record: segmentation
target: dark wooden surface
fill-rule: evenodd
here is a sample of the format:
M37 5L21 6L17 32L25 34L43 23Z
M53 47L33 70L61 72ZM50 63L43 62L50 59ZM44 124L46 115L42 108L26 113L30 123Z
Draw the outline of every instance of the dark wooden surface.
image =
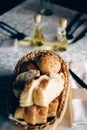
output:
M87 3L86 5L87 1L87 0L48 0L55 4L65 7L78 11L82 12L87 14ZM18 5L22 2L26 0L0 0L0 15L6 12L14 7Z
M26 0L0 0L0 15L1 15L11 9L18 5L24 1Z
M55 4L65 7L67 7L67 8L82 12L87 14L87 3L86 5L87 1L85 0L48 0ZM1 15L11 9L18 5L22 2L26 0L0 0L0 15Z
M70 9L72 9L76 11L83 12L81 13L86 13L87 15L87 3L86 5L87 1L87 0L50 0L51 2L57 4L61 6L66 7Z

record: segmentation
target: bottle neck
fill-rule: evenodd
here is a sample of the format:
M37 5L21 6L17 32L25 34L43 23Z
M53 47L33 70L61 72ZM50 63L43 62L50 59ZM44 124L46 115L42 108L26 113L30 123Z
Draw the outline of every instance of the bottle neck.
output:
M67 40L66 32L66 28L59 26L57 30L57 37L58 41L65 41L65 38Z
M34 22L34 26L38 27L37 26L39 27L40 26L40 22Z
M40 25L40 23L34 22L34 31L41 28Z
M57 35L66 35L66 28L59 26L57 30Z

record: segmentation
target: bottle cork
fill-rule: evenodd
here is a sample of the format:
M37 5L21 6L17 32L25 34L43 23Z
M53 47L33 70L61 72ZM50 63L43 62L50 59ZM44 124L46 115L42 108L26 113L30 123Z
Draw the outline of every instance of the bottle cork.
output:
M60 26L64 28L68 27L67 26L67 19L63 18L62 17L59 21Z
M36 23L40 23L41 21L41 15L39 14L35 14L34 16L34 20Z

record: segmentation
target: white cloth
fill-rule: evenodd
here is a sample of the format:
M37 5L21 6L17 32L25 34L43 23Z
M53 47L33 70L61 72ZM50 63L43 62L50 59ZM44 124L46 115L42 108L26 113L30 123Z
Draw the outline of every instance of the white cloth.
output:
M72 107L72 113L70 114L72 114L71 118L72 116L71 124L72 122L72 126L77 126L77 125L81 126L82 125L86 125L87 127L87 90L81 89L75 89L77 90L73 89L72 95L72 99L71 103Z
M69 99L69 101L65 115L61 123L57 128L56 130L86 130L87 128L87 90L83 88L75 81L71 75L70 76L71 92ZM87 85L87 63L72 63L70 67L73 72L75 72Z
M83 88L72 78L71 79L71 87L75 88L77 89L72 89L72 99L71 103L72 107L72 122L71 122L73 126L77 126L78 125L80 126L85 125L87 128L87 90ZM87 64L86 62L84 63L78 63L74 64L72 63L71 65L71 69L84 81L87 85Z

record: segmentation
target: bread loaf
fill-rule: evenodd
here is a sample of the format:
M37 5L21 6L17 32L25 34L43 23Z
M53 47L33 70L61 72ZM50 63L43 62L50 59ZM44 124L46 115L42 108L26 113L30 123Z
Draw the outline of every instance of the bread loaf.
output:
M19 102L20 102L20 106L23 107L27 107L32 105L35 104L34 99L33 101L34 96L33 98L33 93L34 89L38 87L41 81L48 78L48 76L45 75L41 76L41 77L37 79L33 79L30 83L26 84L24 89L22 93L21 94ZM39 96L39 95L38 94L38 96Z
M64 87L64 82L63 75L62 75L57 78L53 78L45 79L41 80L40 85L39 83L38 87L35 88L33 94L34 103L39 106L48 106L52 100L53 101L56 97L58 97L62 91Z

